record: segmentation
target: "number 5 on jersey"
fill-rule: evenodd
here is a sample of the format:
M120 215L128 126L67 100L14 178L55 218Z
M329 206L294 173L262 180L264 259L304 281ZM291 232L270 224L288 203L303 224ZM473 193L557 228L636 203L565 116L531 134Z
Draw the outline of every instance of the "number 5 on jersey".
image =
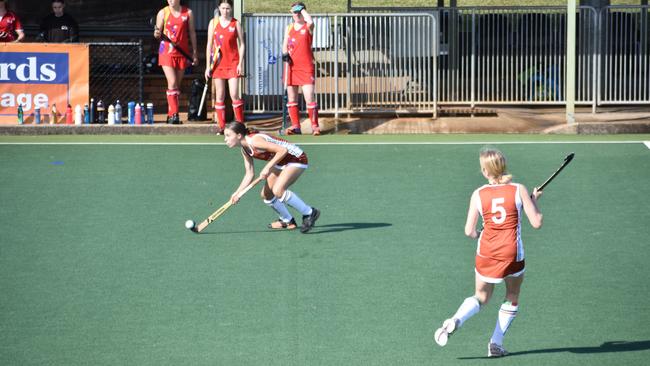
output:
M495 224L501 224L505 221L506 217L506 210L503 206L504 202L505 202L505 198L495 198L492 200L491 211L492 215L493 213L492 220Z

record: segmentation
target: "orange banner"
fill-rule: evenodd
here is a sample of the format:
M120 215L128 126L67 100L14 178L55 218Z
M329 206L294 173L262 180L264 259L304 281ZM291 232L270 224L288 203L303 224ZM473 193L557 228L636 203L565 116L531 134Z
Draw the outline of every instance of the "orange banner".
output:
M44 116L49 116L51 109L55 104L59 114L63 114L68 106L84 105L88 103L89 89L89 45L81 44L0 43L0 124L18 124L18 105L22 106L24 119L24 123L34 123L34 112L39 108L41 116L41 122L45 120Z

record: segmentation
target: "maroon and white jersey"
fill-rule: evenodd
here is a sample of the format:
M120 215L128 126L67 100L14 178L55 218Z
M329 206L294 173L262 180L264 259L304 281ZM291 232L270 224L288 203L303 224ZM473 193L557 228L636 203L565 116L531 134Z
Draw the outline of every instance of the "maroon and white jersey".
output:
M280 166L284 166L291 163L305 165L309 164L307 156L301 148L281 138L260 133L251 133L245 137L249 147L248 149L242 147L246 154L256 159L267 161L271 160L275 155L275 153L256 148L253 145L252 140L254 136L259 136L268 142L281 146L287 149L287 153L283 159L276 165Z

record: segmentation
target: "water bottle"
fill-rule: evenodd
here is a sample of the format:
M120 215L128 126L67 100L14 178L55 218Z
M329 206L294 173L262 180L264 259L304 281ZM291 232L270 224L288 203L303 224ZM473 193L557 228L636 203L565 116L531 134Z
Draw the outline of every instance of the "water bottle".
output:
M19 104L18 107L17 112L18 124L22 125L24 122L24 116L23 109L21 104Z
M110 125L114 125L115 123L115 110L113 105L111 103L108 108L108 124Z
M75 107L74 120L74 124L77 125L81 125L82 123L82 110L80 105L78 103Z
M147 102L146 108L148 120L147 122L150 124L154 124L154 108L153 103L149 102L148 104Z
M131 126L132 125L135 123L135 102L131 101L132 102L128 102L128 122Z
M84 116L84 124L90 124L90 112L89 105L85 103L83 112Z
M97 113L98 123L102 124L106 123L106 119L105 108L102 100L99 100L97 103Z
M90 123L94 123L96 122L95 117L95 105L94 98L91 98L90 100L89 113L89 117Z
M122 122L122 107L119 100L116 101L115 110L115 123L117 124L121 124Z
M142 107L139 105L141 104L136 104L135 109L135 124L137 125L141 125L142 123Z
M57 118L58 120L58 112L56 106L56 104L53 104L51 109L50 118L49 124L54 124L58 123Z
M36 124L40 124L41 122L41 113L40 108L35 108L34 115L34 123Z
M65 123L69 125L73 124L73 115L72 108L70 104L68 104L66 109L65 116Z

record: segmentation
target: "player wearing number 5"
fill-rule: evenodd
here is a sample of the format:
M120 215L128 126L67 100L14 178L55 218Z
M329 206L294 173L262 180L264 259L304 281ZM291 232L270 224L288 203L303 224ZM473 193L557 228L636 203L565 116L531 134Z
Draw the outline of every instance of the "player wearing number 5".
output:
M205 76L208 80L212 77L216 92L215 104L214 109L221 134L225 127L225 84L228 83L228 87L232 101L236 121L244 124L244 103L239 96L239 79L244 73L243 63L245 48L244 37L240 22L232 16L233 10L231 0L220 0L218 8L219 15L210 21L208 26L209 34L206 50L206 67Z
M177 124L181 123L179 117L179 97L184 73L190 61L193 66L198 65L197 40L193 13L188 7L180 5L180 0L167 0L168 6L162 9L157 13L154 37L158 39L162 38L159 49L159 64L162 68L167 80L167 88L168 114L167 123ZM192 47L191 62L189 59L188 39Z
M505 156L499 150L486 148L481 151L479 158L481 172L488 182L474 191L471 197L465 228L465 234L474 239L478 238L478 245L475 260L475 296L466 298L453 316L443 322L442 327L435 331L434 339L441 346L445 345L449 336L487 304L493 292L495 284L505 282L506 288L505 300L500 307L494 332L488 344L488 357L500 357L508 354L503 347L503 337L517 314L520 289L524 276L525 267L523 245L521 235L521 212L525 213L532 227L537 229L542 226L543 217L537 206L537 200L543 193L535 188L531 198L525 186L511 181L512 176L507 173ZM480 215L484 224L482 232L477 232L476 227Z
M320 135L318 120L318 106L315 99L314 87L315 83L315 69L312 48L314 25L312 18L307 11L304 3L300 2L292 5L291 10L293 21L288 27L285 33L282 49L284 62L288 64L288 73L284 77L286 82L288 99L287 108L291 122L291 127L287 129L286 134L301 134L300 126L298 100L298 88L302 86L302 92L304 97L312 127L313 135Z

